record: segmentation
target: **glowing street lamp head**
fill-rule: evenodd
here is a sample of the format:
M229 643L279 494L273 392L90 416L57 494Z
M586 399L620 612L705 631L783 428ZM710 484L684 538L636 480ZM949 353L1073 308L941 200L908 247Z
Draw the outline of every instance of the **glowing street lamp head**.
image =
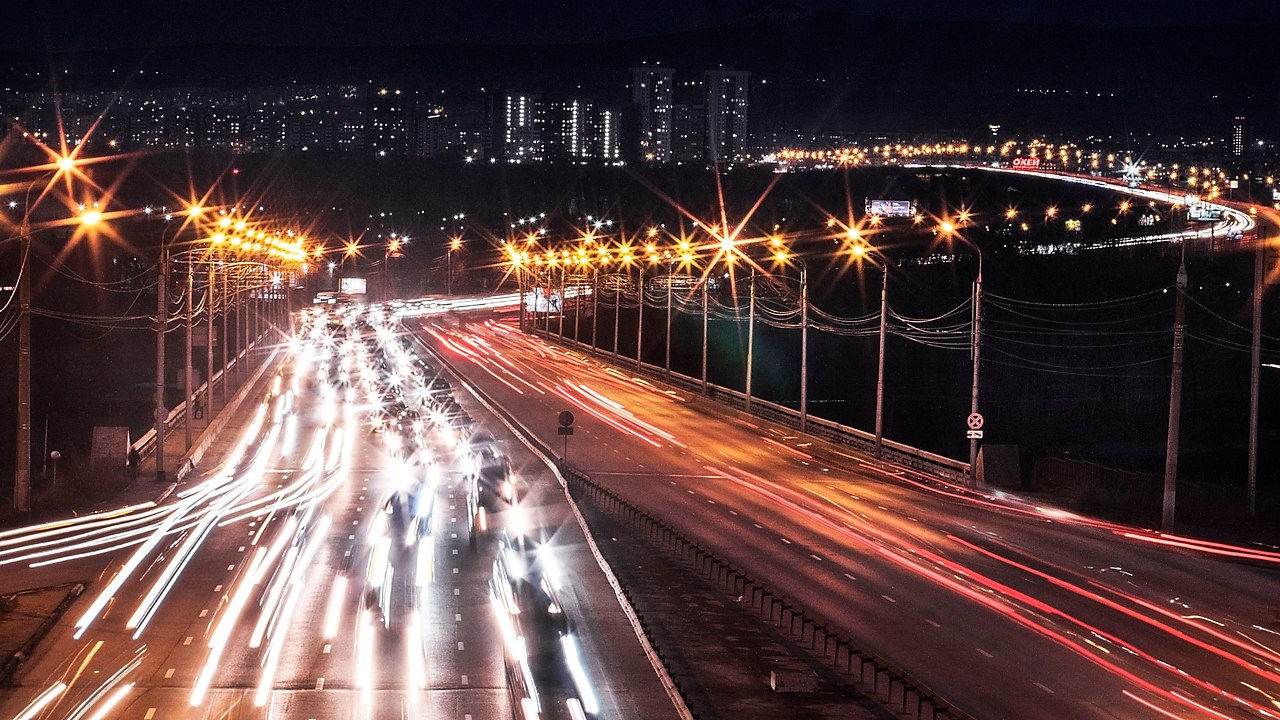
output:
M75 159L67 155L67 157L61 157L57 163L59 170L63 172L68 172L75 168Z
M461 239L456 237L451 239L450 246L450 250L456 251L460 249L461 245Z
M952 222L948 221L942 221L939 225L939 230L945 234L951 234L955 232L956 226Z
M85 226L90 226L95 225L101 221L103 217L101 212L94 209L83 211L80 216L80 223Z

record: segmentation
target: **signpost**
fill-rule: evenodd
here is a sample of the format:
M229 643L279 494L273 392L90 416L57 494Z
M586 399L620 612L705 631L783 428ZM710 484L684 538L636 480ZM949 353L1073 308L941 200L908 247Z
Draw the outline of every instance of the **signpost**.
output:
M984 417L979 413L971 413L967 418L966 423L968 428L966 434L967 439L982 439L984 434L982 428L984 424Z
M561 460L561 465L562 469L567 468L567 449L568 437L574 435L574 415L569 410L564 410L559 413L558 418L558 423L557 434L564 438L564 448Z

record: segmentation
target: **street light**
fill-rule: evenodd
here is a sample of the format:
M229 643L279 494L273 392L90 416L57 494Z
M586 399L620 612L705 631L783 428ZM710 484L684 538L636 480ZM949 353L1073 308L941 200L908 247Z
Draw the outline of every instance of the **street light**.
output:
M808 397L807 393L808 383L808 302L807 263L798 255L792 255L782 248L780 239L773 245L778 248L774 255L776 261L782 264L794 263L798 266L800 273L800 297L801 357L800 380L800 401L799 405L800 417L800 432L807 432L808 410Z
M30 221L33 209L30 196L32 188L43 181L37 180L28 185L24 209L18 228L20 265L17 283L19 328L18 385L14 499L14 508L20 512L29 512L31 508L31 420L30 415L31 391L31 277L33 270L31 263L31 241L33 233L79 223L83 228L101 223L103 217L100 211L93 209L83 212L75 218L38 224L34 229ZM60 159L57 165L60 173L74 169L74 160L68 157ZM51 185L60 175L55 172L49 181Z
M866 259L881 270L882 279L877 368L877 382L875 408L875 429L874 458L881 459L883 454L883 402L884 398L887 314L887 290L888 268L887 258L863 243L851 245L850 252L856 260ZM881 261L874 260L873 255L880 255Z
M453 283L452 258L453 253L461 249L461 238L456 236L451 239L446 255L447 257L447 285L446 294L451 297L453 293L452 287Z
M938 225L938 230L948 237L959 240L973 249L978 258L978 271L973 288L972 354L972 375L970 416L976 416L979 412L981 326L982 313L981 311L983 272L983 255L978 245L958 231L954 224L944 220ZM978 483L977 469L978 439L972 432L969 439L970 449L969 457L970 483L976 487Z

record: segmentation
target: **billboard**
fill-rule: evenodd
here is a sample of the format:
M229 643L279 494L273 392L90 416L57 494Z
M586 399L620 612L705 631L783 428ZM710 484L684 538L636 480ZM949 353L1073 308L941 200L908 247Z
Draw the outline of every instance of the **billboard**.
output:
M1194 220L1204 222L1220 221L1223 216L1223 210L1221 206L1215 206L1198 202L1188 205L1187 216L1189 220Z
M865 208L867 215L886 217L913 217L916 213L915 201L901 200L867 199Z
M353 295L362 295L366 294L367 286L367 282L365 278L349 277L345 277L340 279L340 292L344 294Z
M1037 157L1014 157L1011 162L1011 167L1016 170L1038 170L1040 167L1040 159Z

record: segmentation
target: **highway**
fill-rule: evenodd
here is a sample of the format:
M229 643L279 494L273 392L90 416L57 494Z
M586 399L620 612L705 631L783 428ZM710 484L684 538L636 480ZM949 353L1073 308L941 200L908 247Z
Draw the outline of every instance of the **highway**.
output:
M219 462L160 504L146 501L114 511L0 533L0 591L82 580L89 586L0 696L0 716L12 718L373 718L494 718L677 717L547 468L468 398L455 396L435 369L413 354L383 318L355 313L309 323L261 401L248 403L252 419ZM517 477L517 496L477 500L474 457L479 442L498 448ZM524 603L524 564L556 585L553 634L533 625L537 613ZM547 652L529 650L544 635L558 639ZM502 537L514 548L500 553Z
M450 324L419 317L411 321L451 365L549 447L560 448L555 417L570 409L578 420L566 454L571 465L772 588L812 610L977 718L1264 718L1280 716L1280 627L1273 601L1280 593L1279 554L1267 548L1216 545L1098 522L1012 498L973 493L911 470L887 464L637 377L629 371L536 339L498 321Z

